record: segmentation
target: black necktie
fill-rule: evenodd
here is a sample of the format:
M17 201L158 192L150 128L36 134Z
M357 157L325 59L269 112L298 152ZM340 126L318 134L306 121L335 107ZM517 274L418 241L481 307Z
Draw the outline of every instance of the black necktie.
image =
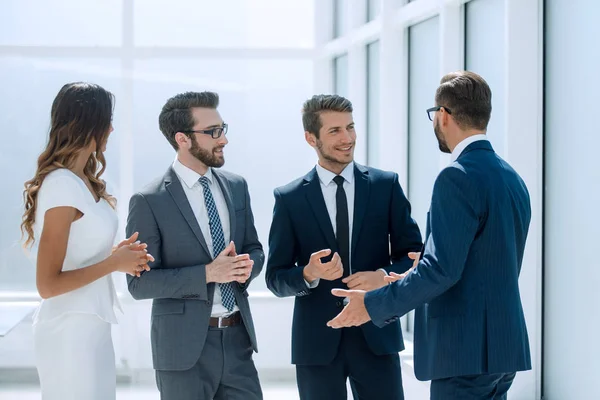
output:
M349 229L348 206L346 194L343 186L344 178L339 175L334 178L334 182L337 184L336 199L336 236L338 247L344 270L344 276L348 276L350 273L350 246Z

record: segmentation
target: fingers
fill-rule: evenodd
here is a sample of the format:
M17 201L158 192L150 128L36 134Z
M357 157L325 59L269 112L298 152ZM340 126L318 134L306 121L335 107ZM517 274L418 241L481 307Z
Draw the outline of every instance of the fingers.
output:
M352 295L352 291L343 289L332 289L331 293L335 296L338 297L349 297Z
M384 280L389 283L398 281L398 280L402 279L406 276L405 272L404 274L398 274L394 272L390 272L390 275L384 277Z
M311 254L310 261L312 263L316 263L318 260L320 264L320 258L326 257L327 256L331 254L331 250L329 249L324 249L317 252Z
M341 278L343 275L343 266L339 254L336 252L332 258L328 263L323 264L322 263L320 267L322 272L321 273L322 277L327 280L335 280Z
M357 272L343 279L342 282L347 284L352 281L358 279L362 277L363 273L361 272Z
M353 280L347 284L348 288L352 290L355 289L360 289L367 283L363 277L359 277L359 278Z
M226 256L230 255L231 251L235 252L235 246L233 241L230 241L226 248L218 255Z
M251 275L252 269L252 265L242 268L237 268L231 272L233 273L232 277L231 277L233 281L236 281L240 283L244 283L248 280Z
M233 247L232 251L229 254L229 255L234 257L238 255L237 254L235 244L232 240L231 243Z
M241 260L234 263L233 266L234 269L242 269L248 267L252 267L254 263L254 261L250 259L243 259L245 260Z
M338 329L343 327L346 326L345 323L346 318L345 313L345 308L343 311L339 313L336 317L331 320L327 322L327 326L332 327L330 328Z
M235 261L236 263L243 260L248 260L250 259L250 255L246 253L246 254L235 255L234 263Z
M412 268L411 269L416 267L418 264L420 260L421 253L419 252L411 252L409 253L408 254L409 258L413 260Z
M134 243L138 238L139 236L139 232L134 232L130 237L123 241L126 242L128 244Z

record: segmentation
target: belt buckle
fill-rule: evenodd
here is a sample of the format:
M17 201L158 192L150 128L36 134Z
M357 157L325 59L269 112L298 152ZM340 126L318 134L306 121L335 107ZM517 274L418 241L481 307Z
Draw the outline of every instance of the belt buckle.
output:
M222 323L224 318L223 316L219 316L218 319L218 328L222 328L227 326L223 326L223 324Z

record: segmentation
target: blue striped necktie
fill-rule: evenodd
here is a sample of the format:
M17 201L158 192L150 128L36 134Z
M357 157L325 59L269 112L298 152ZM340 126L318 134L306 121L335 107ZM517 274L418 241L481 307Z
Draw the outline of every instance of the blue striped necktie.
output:
M209 181L206 176L202 176L199 181L203 188L204 198L209 220L209 224L213 247L213 252L215 259L225 248L225 241L221 222L216 205L213 198L211 190L209 186ZM221 292L222 303L228 311L232 311L236 303L232 282L227 283L219 283L219 287Z

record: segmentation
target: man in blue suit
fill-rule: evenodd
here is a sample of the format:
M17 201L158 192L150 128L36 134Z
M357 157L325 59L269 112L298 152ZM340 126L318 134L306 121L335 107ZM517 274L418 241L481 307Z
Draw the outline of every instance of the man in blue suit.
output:
M452 163L439 174L434 186L430 211L427 218L427 233L422 258L412 271L393 284L374 291L336 291L336 295L350 298L349 306L328 324L335 328L360 325L370 320L379 327L385 327L416 307L414 338L415 376L421 380L431 380L431 399L505 399L517 371L531 369L529 342L520 296L518 282L531 215L529 195L524 182L510 166L495 153L485 135L491 112L491 90L483 78L471 72L457 72L444 76L435 96L436 106L427 110L442 152L452 153Z
M361 327L333 330L325 324L345 306L343 300L330 295L333 288L371 290L387 285L384 277L390 272L403 273L411 267L412 262L406 253L417 252L422 246L420 231L410 215L410 205L399 184L397 174L363 166L352 162L356 138L350 100L336 95L317 95L305 102L303 109L303 122L306 140L317 152L318 164L305 176L275 190L275 205L269 240L269 254L266 273L267 286L278 297L295 296L292 336L292 361L296 366L298 388L301 400L347 400L346 381L348 376L355 400L403 399L403 393L398 352L404 348L399 321L394 321L381 329L370 323Z

